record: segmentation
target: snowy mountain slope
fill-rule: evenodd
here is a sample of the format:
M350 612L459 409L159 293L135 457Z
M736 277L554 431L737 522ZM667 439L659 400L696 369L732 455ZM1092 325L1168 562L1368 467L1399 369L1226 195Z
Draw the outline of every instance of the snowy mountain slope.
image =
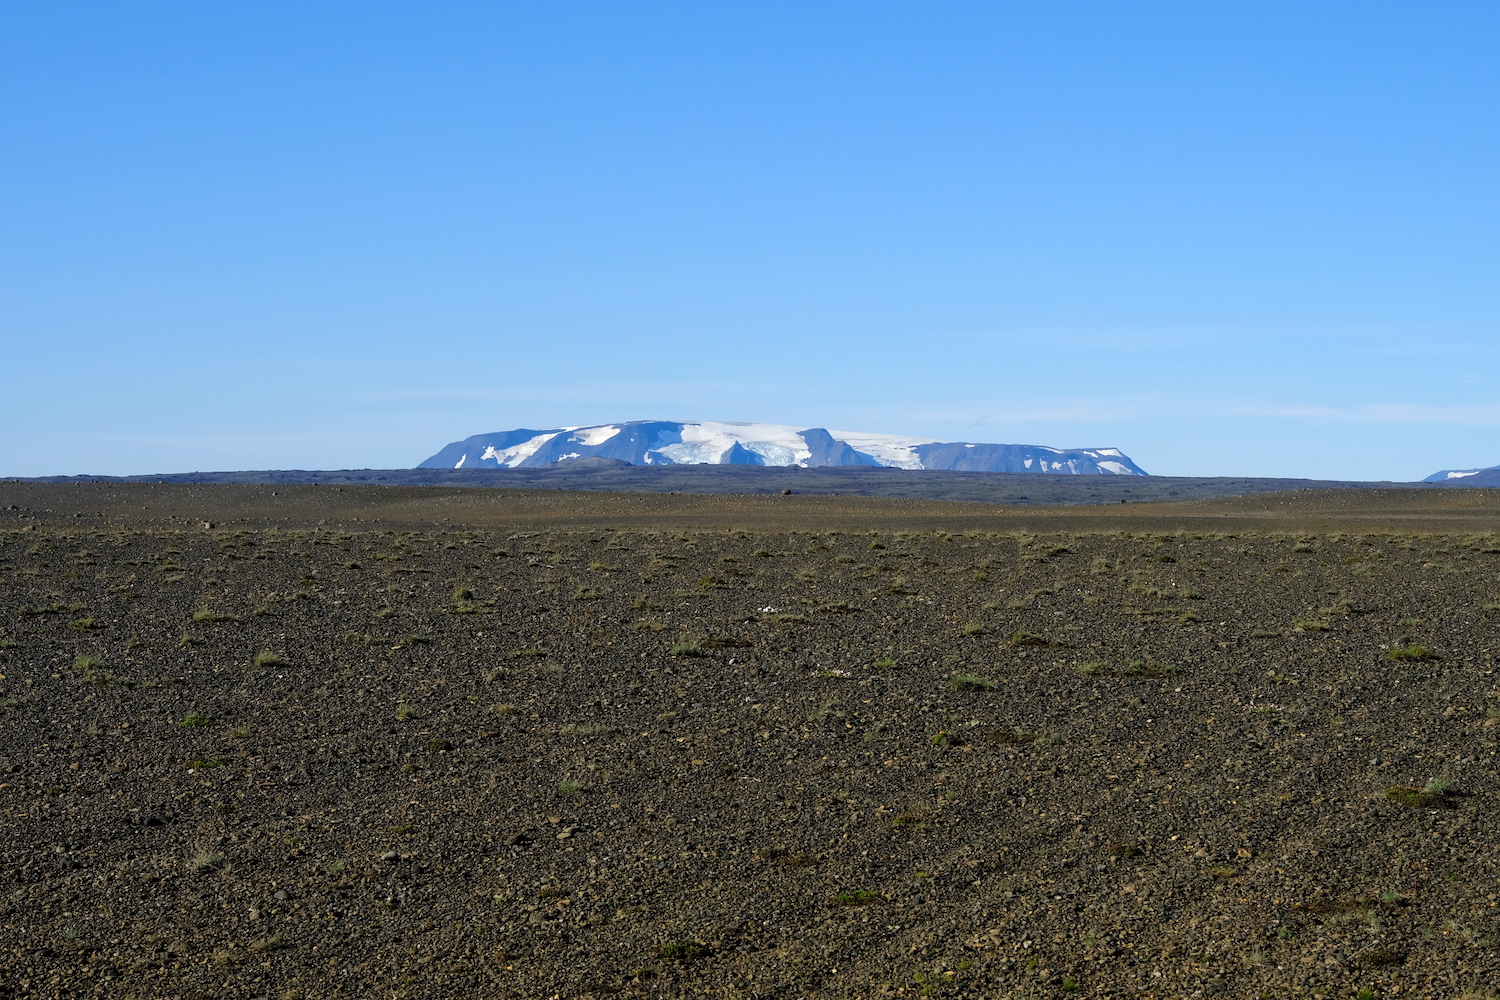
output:
M1147 475L1117 448L1061 449L1044 446L940 442L924 438L757 423L632 421L624 423L539 430L524 429L477 435L448 445L417 468L530 468L588 457L615 459L635 465L728 464L816 467L861 466L991 472L1038 472L1072 474Z
M1423 479L1422 482L1456 486L1492 487L1500 486L1500 466L1463 470L1442 470Z

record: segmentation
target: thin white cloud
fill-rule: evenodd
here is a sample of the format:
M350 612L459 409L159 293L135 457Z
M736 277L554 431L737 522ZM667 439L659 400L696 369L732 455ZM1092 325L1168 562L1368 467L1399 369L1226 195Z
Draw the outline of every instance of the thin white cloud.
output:
M351 401L382 403L402 401L463 401L493 403L524 402L554 402L614 400L720 398L733 394L810 394L806 387L772 384L729 382L674 382L652 383L632 382L574 383L546 385L519 385L432 387L351 392L345 397Z
M1500 403L1437 405L1400 403L1369 403L1348 407L1332 407L1312 405L1278 406L1248 406L1231 408L1221 411L1222 415L1299 419L1333 423L1434 424L1481 426L1500 426Z
M969 332L933 331L937 337L997 344L1012 348L1074 351L1082 349L1105 353L1128 354L1222 348L1229 344L1259 349L1270 343L1337 346L1371 354L1403 354L1409 349L1424 352L1437 344L1453 355L1489 354L1497 350L1488 340L1468 330L1420 328L1390 324L1219 323L1198 325L1194 324L1093 327L1028 327Z

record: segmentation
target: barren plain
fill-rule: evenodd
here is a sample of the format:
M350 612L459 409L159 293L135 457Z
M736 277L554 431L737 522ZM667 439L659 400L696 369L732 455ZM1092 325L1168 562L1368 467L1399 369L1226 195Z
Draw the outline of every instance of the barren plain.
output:
M767 997L1492 997L1500 977L1499 733L1500 503L1490 491L1341 491L1061 509L815 496L653 496L438 488L0 484L0 992L20 998Z

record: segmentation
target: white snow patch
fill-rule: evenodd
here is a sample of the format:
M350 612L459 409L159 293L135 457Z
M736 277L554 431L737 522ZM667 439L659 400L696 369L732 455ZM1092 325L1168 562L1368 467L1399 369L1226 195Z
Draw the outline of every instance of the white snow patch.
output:
M572 452L558 456L557 462L565 460L580 458L582 453Z
M682 424L681 441L652 450L678 464L718 464L736 442L743 448L760 455L767 465L789 465L805 463L812 456L798 428L782 425L706 421Z
M591 447L601 444L620 433L621 427L614 425L602 425L597 427L581 428L574 432L573 440L582 445Z
M1092 454L1117 457L1125 457L1119 449L1113 448L1096 449Z
M1120 475L1131 475L1133 474L1129 468L1121 463L1109 461L1102 461L1098 462L1099 469L1107 470L1110 474Z
M462 467L467 457L467 454L463 454L453 468L457 469Z
M1483 470L1476 469L1469 471L1448 471L1445 478L1449 479L1463 478L1474 475Z
M843 441L856 450L869 455L883 466L914 470L923 469L922 461L913 450L917 445L938 443L935 439L831 430L830 435L836 440Z
M1033 459L1029 458L1025 458L1023 462L1025 468L1030 469L1033 463Z
M496 449L492 446L487 448L481 457L480 461L495 460L499 465L514 468L537 452L545 444L561 432L555 431L539 435L522 443L502 449Z
M972 448L976 447L976 445L972 443L969 443L965 444L966 449L967 448Z

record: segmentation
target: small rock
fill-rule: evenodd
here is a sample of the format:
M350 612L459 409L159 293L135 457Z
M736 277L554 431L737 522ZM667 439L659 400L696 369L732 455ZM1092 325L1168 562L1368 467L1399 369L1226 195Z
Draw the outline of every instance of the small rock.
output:
M397 860L398 856L396 851L387 851L380 855L380 860L389 862Z
M286 901L288 897L286 890L277 890L272 897L279 901Z

